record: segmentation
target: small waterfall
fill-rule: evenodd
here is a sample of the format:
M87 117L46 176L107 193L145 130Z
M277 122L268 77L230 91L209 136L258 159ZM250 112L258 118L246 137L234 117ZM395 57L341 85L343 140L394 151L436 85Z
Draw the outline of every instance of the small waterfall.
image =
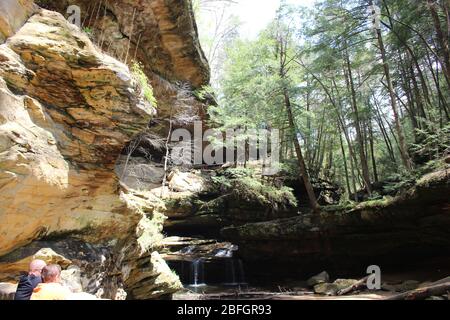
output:
M237 251L239 246L233 245L230 247L226 248L222 248L218 250L215 254L215 257L224 258L232 258L233 256L234 251Z
M240 284L246 284L245 277L244 269L242 260L240 259L237 260L238 264L238 268L240 276L240 280L239 278Z
M233 254L233 251L229 249L219 249L215 255L215 257L224 258L232 258Z
M180 277L180 279L184 285L190 287L192 291L202 290L206 290L205 287L210 286L236 286L247 285L245 279L243 262L234 255L239 250L239 246L229 243L218 243L211 241L207 241L205 245L199 242L197 243L184 246L173 253L173 259L169 260L169 265Z
M243 265L242 261L239 259L234 259L230 258L232 259L226 259L226 280L225 285L235 286L236 285L245 284L245 277Z
M205 284L204 278L205 274L204 269L204 262L202 258L199 258L192 261L191 266L191 282L190 286L195 287L204 286Z

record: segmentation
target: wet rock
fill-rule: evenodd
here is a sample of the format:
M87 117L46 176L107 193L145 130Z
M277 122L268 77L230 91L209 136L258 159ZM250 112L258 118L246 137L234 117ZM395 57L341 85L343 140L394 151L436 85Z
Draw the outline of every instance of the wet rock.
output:
M417 289L419 287L420 283L419 281L413 280L408 280L397 286L397 291L404 292Z

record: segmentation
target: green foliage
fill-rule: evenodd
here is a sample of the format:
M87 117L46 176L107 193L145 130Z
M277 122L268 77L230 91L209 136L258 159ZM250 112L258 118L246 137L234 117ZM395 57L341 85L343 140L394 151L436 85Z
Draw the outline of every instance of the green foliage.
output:
M393 175L389 177L388 178L385 182L385 184L383 187L383 191L388 194L396 194L398 193L406 190L415 185L415 179L409 175L405 175L397 174L398 175Z
M92 39L93 35L93 32L92 28L88 27L84 27L83 30L84 34L85 32L89 38Z
M212 179L212 181L215 185L227 188L231 188L232 186L231 182L227 177L223 176L214 176L210 179Z
M428 127L426 130L422 129L416 129L417 134L419 135L421 139L420 143L414 144L412 145L413 152L420 156L427 156L433 158L439 158L445 155L450 153L450 122L445 126L441 127L429 121L426 121Z
M428 162L424 165L417 168L411 172L404 172L400 173L392 174L384 181L383 191L388 194L398 194L407 190L415 186L420 179L425 175L429 173L437 171L446 167L446 162L442 159L436 159Z
M143 70L143 67L139 62L133 61L131 68L131 72L137 83L138 88L143 94L145 98L153 107L157 107L157 102L155 96L154 98L153 89L146 75Z
M278 203L286 203L291 206L297 206L297 201L295 197L292 192L292 189L285 186L278 188L270 185L264 184L261 180L250 177L244 177L242 178L236 179L234 186L235 193L239 196L240 199L244 199L249 201L256 200L263 204L272 205Z
M420 167L416 169L416 177L419 178L429 173L443 169L447 167L447 165L442 157L438 159L436 159L428 161L427 163Z
M252 170L243 168L236 168L226 170L216 177L212 177L212 180L216 188L219 188L223 193L227 193L242 201L249 202L255 202L263 205L272 206L285 205L295 207L297 206L297 201L293 193L291 188L285 187L278 188L267 183L255 176Z
M210 96L214 95L214 89L210 86L202 86L201 88L194 91L194 94L200 101L204 100Z
M241 167L237 167L239 168L232 168L228 169L223 172L223 176L227 177L229 179L237 179L254 176L254 170L247 168Z
M386 60L388 64L398 109L400 131L397 126L383 65L380 59L380 48L372 28L372 22L368 14L368 2L348 0L321 0L309 9L282 4L276 14L276 18L255 38L237 38L227 43L225 60L217 88L218 106L209 108L211 126L222 132L230 128L235 129L267 128L280 130L282 170L291 175L299 175L293 141L298 137L311 180L325 179L345 187L347 196L365 187L361 177L365 170L369 183L384 182L384 189L371 195L370 200L378 200L384 193L395 194L412 186L421 174L433 167L430 163L407 174L399 149L401 131L404 135L409 154L416 162L416 167L428 161L440 158L450 153L450 126L448 119L450 93L445 75L445 66L438 58L440 50L437 31L425 0L412 6L410 0L383 1L379 6L382 12L381 39L384 43ZM288 122L284 97L284 87L291 101L295 128ZM445 17L447 8L444 1L437 9L439 17ZM280 69L284 49L287 53L284 71ZM243 133L237 139L240 144L247 136Z

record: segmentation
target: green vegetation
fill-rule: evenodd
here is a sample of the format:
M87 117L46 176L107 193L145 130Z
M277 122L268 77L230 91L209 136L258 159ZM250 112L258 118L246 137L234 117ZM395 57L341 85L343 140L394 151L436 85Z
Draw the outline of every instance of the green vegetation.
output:
M88 27L84 27L83 30L83 32L87 34L87 35L91 40L93 37L93 32L92 28Z
M243 168L237 168L233 169L227 169L218 176L212 178L214 187L220 189L222 193L227 193L240 200L247 202L255 202L264 205L269 205L273 207L282 204L293 207L297 206L297 201L292 191L292 189L284 186L280 188L274 186L257 177L252 170Z
M138 62L134 61L132 64L131 69L132 74L135 79L137 83L138 90L142 93L148 103L149 102L153 107L157 107L157 102L155 96L154 98L153 89L144 71L143 70L143 65Z
M211 122L217 130L223 132L229 128L250 129L266 128L279 130L281 138L280 154L285 170L302 177L308 190L308 181L322 179L338 184L345 190L346 200L361 200L382 201L385 194L394 195L413 186L419 177L437 165L433 162L450 154L450 51L444 30L448 27L446 17L450 10L448 1L421 1L412 6L410 0L376 1L336 0L321 0L310 9L282 2L273 21L255 38L241 37L235 32L217 35L217 39L208 39L206 46L226 38L218 47L222 63L212 81L219 100L218 106L209 108ZM236 182L217 176L217 183L244 189L242 195L269 201L263 190L269 188L245 177ZM372 3L381 9L380 24L375 26L371 8ZM317 204L314 194L308 193L311 205ZM238 139L239 144L247 138L244 132ZM197 11L201 13L201 2L197 2Z

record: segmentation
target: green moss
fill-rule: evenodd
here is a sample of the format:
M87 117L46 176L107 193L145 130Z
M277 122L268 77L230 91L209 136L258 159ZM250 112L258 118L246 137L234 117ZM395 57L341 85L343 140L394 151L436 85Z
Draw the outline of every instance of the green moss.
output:
M250 203L255 202L264 205L270 205L283 204L295 207L297 205L297 201L292 191L292 189L285 186L279 188L269 184L265 183L261 178L255 177L253 171L249 169L239 168L234 169L228 169L223 172L221 176L215 177L214 176L213 181L223 192L228 193L238 199Z
M135 61L132 63L131 70L132 74L138 84L138 89L143 93L144 97L153 107L157 107L157 102L155 96L154 98L153 90L152 86L151 86L147 77L143 70L143 66L139 63Z
M371 200L361 203L355 207L357 208L355 209L368 209L383 208L388 206L392 204L393 203L395 198L387 196L381 199Z

